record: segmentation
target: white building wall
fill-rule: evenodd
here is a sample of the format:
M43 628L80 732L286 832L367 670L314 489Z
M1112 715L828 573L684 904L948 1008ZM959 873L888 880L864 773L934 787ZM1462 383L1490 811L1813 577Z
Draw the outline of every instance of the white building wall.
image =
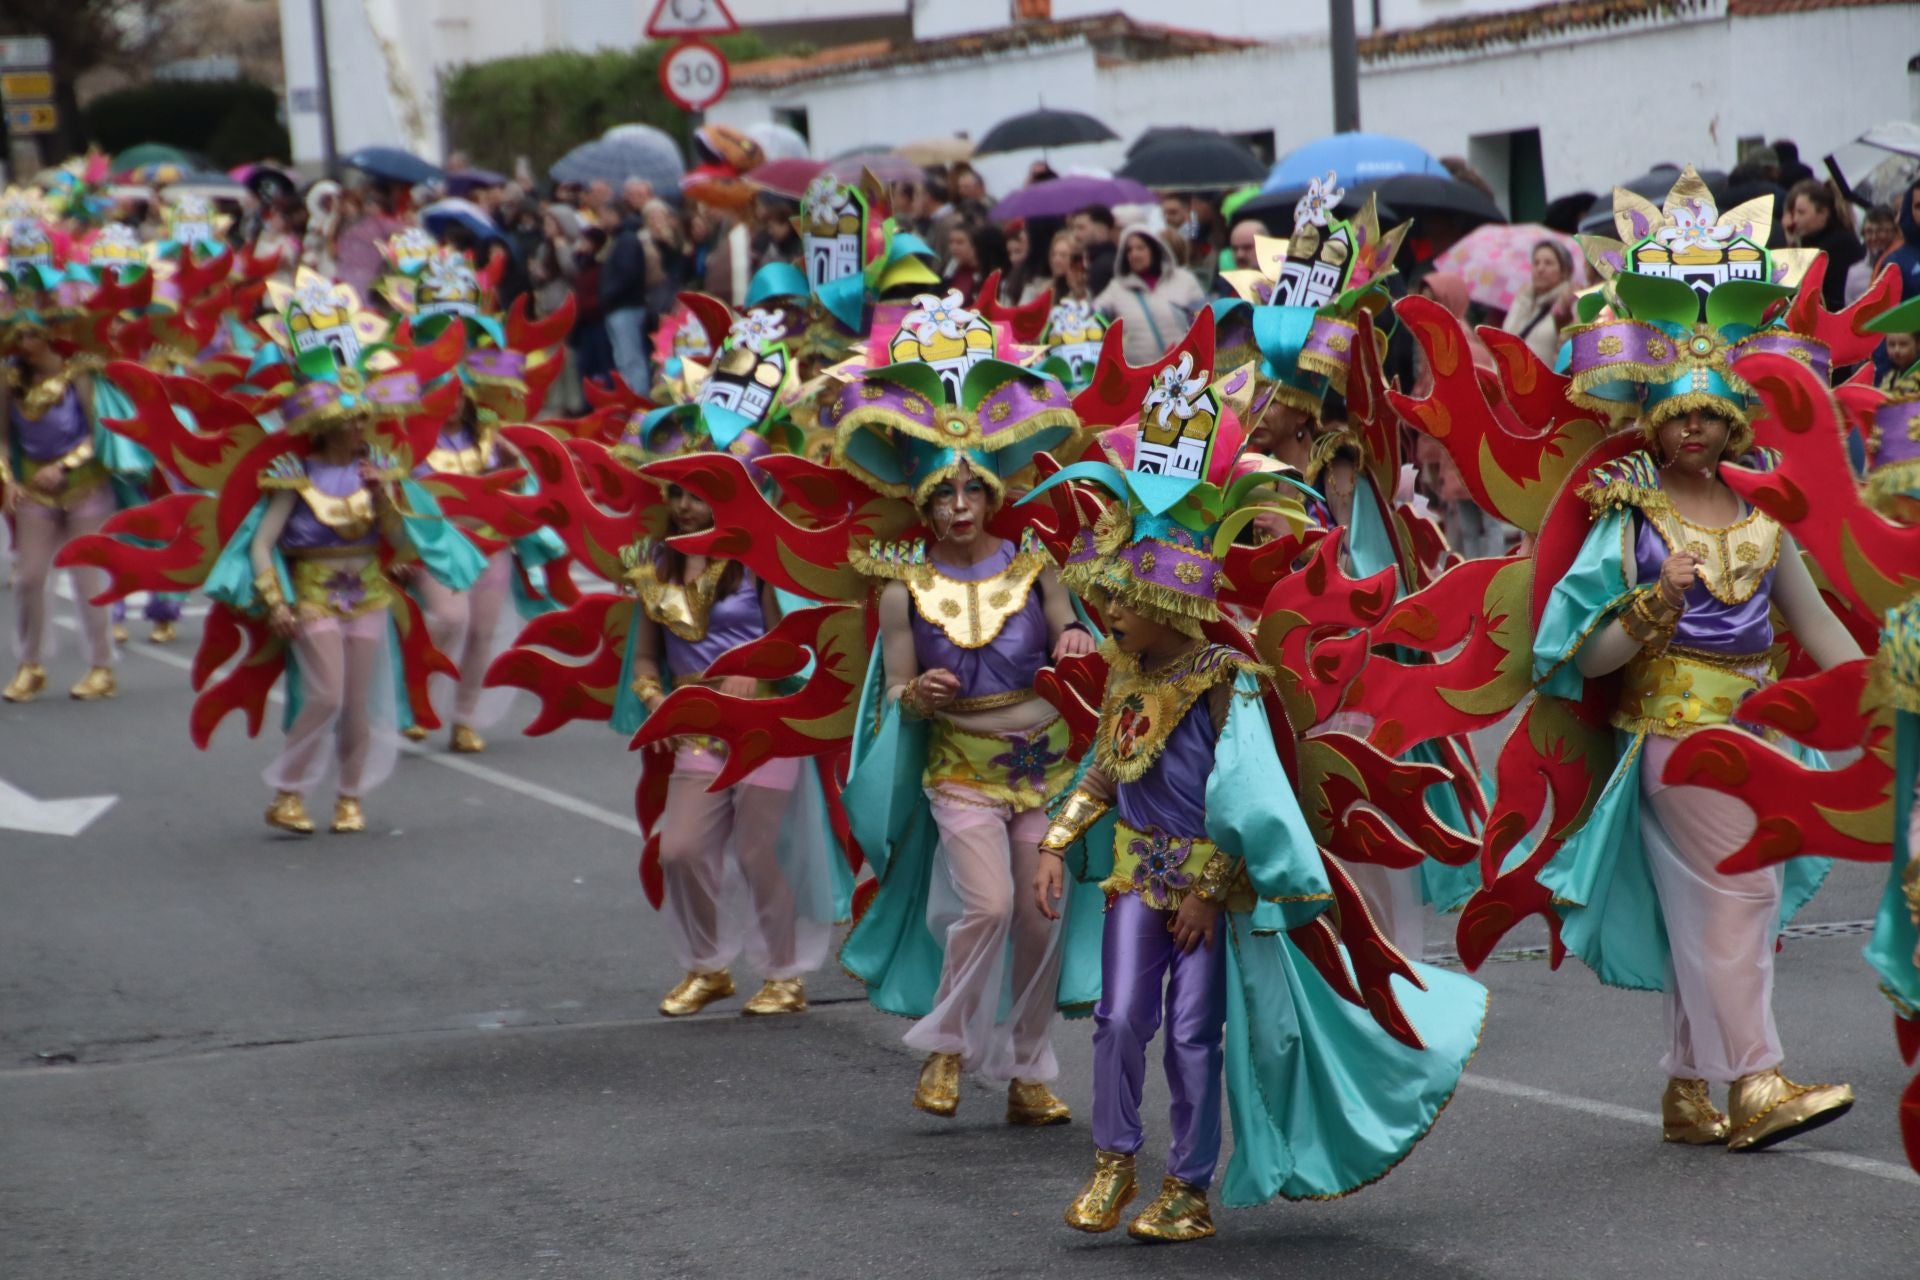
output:
M1220 34L1271 40L1326 33L1329 21L1329 0L1052 0L1051 17L1059 21L1120 12L1140 21ZM929 39L1011 25L1012 0L910 0L917 38ZM1379 0L1382 29L1417 26L1474 13L1507 11L1530 7L1528 0ZM1373 29L1373 0L1348 0L1355 9L1356 30L1363 34ZM755 0L761 5L824 3L828 0ZM740 4L729 1L730 9L746 23Z

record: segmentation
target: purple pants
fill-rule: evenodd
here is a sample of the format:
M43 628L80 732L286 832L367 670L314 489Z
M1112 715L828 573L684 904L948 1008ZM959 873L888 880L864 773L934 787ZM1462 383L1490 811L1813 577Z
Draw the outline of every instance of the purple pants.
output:
M1105 916L1102 952L1102 995L1095 1009L1093 1137L1099 1150L1135 1154L1144 1141L1139 1111L1148 1047L1160 1025L1164 998L1167 1033L1164 1061L1170 1093L1171 1142L1166 1164L1168 1174L1202 1189L1209 1187L1218 1162L1222 1136L1223 1031L1226 1012L1224 918L1216 928L1213 942L1182 953L1168 929L1173 913L1149 908L1135 894L1117 896Z

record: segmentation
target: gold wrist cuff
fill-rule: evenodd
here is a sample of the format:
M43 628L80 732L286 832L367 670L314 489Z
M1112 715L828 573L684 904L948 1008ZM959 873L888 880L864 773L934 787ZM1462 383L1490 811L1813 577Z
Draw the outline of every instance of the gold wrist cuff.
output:
M1232 883L1239 868L1237 860L1231 859L1223 852L1217 849L1204 865L1191 886L1192 893L1211 903L1223 906L1227 901Z
M15 479L9 463L5 457L0 457L0 490L15 483Z
M899 701L903 711L921 719L930 719L934 714L933 709L927 706L920 696L920 676L915 676L903 686L899 697Z
M655 697L664 697L665 691L662 683L658 678L647 676L641 676L634 679L631 687L636 696L644 703Z
M256 576L252 584L257 596L268 610L283 607L287 604L277 570L269 568Z
M1661 598L1657 588L1649 588L1638 593L1632 603L1620 616L1622 626L1629 636L1655 654L1665 650L1684 611Z
M1042 852L1062 852L1082 836L1085 832L1110 806L1082 790L1075 790L1067 799L1052 820L1040 846Z

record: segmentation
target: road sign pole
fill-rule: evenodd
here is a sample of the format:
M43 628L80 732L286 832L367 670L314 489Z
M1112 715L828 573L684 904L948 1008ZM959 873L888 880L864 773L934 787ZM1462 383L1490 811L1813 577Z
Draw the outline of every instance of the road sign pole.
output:
M335 137L325 6L325 0L312 0L311 9L315 55L317 108L319 117L320 139L324 172L329 179L337 179L339 171Z

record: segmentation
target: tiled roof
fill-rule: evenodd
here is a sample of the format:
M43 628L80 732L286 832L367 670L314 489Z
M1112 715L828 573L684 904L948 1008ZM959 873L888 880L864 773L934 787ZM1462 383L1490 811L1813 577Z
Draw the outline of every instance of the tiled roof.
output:
M1141 61L1229 51L1258 46L1259 41L1137 21L1117 12L1068 20L1026 22L1007 27L927 41L904 42L876 40L830 48L805 56L777 56L740 64L732 69L732 87L767 89L853 72L993 55L1021 49L1084 40L1104 63Z
M1591 32L1670 19L1766 16L1843 8L1912 3L1908 0L1557 0L1553 3L1499 12L1467 14L1415 27L1379 32L1358 39L1359 56L1370 61L1409 56L1488 49L1524 43L1544 37Z

